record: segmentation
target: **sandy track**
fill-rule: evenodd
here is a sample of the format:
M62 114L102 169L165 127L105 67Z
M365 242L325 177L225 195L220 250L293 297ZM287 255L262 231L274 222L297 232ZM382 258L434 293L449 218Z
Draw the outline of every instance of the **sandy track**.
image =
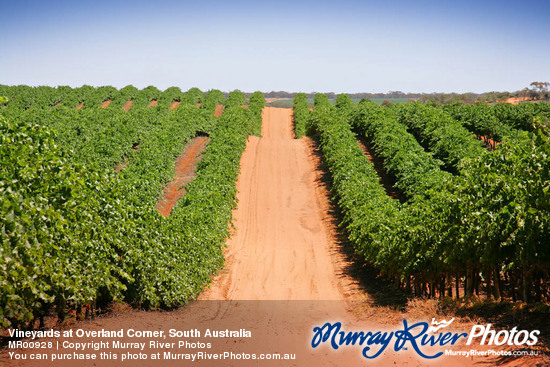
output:
M251 137L241 160L241 174L237 183L238 191L238 208L233 212L236 230L227 243L226 259L227 263L226 269L214 281L213 287L202 295L200 299L217 300L340 300L345 298L340 290L341 286L334 267L330 248L335 246L323 219L326 204L320 201L325 197L317 194L320 189L315 170L313 153L306 139L294 140L291 121L292 109L264 108L262 138Z

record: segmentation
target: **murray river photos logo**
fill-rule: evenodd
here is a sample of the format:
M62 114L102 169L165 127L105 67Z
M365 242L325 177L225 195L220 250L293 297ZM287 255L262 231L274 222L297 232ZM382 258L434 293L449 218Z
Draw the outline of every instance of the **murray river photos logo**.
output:
M396 351L412 349L420 356L427 359L434 359L443 355L444 351L426 352L427 347L447 347L455 345L460 339L466 339L466 346L477 342L481 345L514 345L518 346L525 345L532 346L536 344L538 340L539 330L528 331L524 330L518 330L516 326L511 330L493 330L492 324L482 325L474 325L469 333L457 333L443 330L451 325L455 319L438 321L432 319L431 325L426 322L421 322L410 324L404 319L402 329L393 331L343 331L341 322L325 323L322 327L317 326L313 328L314 334L310 345L315 349L324 343L328 344L335 350L345 346L361 347L363 357L373 359L381 355L390 345Z

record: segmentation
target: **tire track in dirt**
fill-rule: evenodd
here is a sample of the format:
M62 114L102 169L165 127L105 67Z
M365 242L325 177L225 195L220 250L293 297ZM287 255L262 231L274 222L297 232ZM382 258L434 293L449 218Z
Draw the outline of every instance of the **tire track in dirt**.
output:
M215 279L213 287L202 295L200 299L219 300L227 299L268 300L342 300L341 284L332 260L331 250L334 246L334 242L324 220L327 197L319 194L320 187L317 181L313 154L308 139L294 140L291 120L293 111L289 109L265 108L263 114L262 138L251 136L241 160L241 174L238 181L238 207L234 212L236 230L233 236L227 243L227 266L223 273Z

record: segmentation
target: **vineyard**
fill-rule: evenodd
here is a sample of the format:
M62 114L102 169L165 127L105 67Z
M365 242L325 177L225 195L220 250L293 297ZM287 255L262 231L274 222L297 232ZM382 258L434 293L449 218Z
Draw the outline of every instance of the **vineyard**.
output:
M549 301L550 239L550 159L549 124L550 110L548 104L494 105L481 104L438 107L420 103L399 104L383 107L364 99L356 107L347 95L339 95L333 108L324 95L316 95L314 110L310 112L304 95L298 95L293 103L296 137L306 134L317 135L333 181L333 192L343 213L342 223L357 254L411 294L424 297L453 296L458 297L485 294L489 297L528 301ZM379 182L379 173L366 158L357 141L366 140L383 162L385 173L393 178L396 187L406 199L403 203L388 196Z
M32 327L53 312L62 321L70 310L81 318L120 300L142 308L174 308L196 299L224 263L223 248L230 229L236 198L240 161L250 135L261 136L265 98L259 91L248 97L238 90L225 95L216 89L204 93L195 87L186 92L174 87L161 91L154 87L92 88L0 86L0 191L2 199L0 218L0 326L5 327ZM293 117L295 138L311 135L317 141L330 176L332 195L341 213L339 220L358 260L378 268L379 272L414 297L462 297L476 295L527 301L550 301L550 180L549 103L448 105L442 106L413 102L382 106L365 99L356 105L347 95L339 95L333 106L325 94L317 94L311 111L305 93L294 98ZM167 217L157 211L165 187L174 178L176 158L184 151L187 143L197 136L209 137L194 178ZM389 195L381 182L381 174L389 177L400 200ZM361 146L381 161L382 173L368 158Z
M195 88L183 93L177 87L161 92L152 86L139 91L131 86L118 90L111 87L53 88L8 87L0 86L0 95L5 96L0 117L1 142L0 191L2 198L0 264L0 324L4 327L30 326L55 309L61 321L69 310L76 310L77 316L82 317L104 307L111 301L124 300L136 306L169 308L184 304L198 295L216 271L223 265L222 245L228 234L231 212L235 205L235 183L239 170L239 160L249 135L260 132L263 95L255 92L247 102L243 93L234 90L227 99L220 91L214 90L204 93ZM155 208L162 195L162 187L174 177L174 160L183 150L187 142L198 135L206 135L211 139L197 168L197 177L185 187L186 193L166 219ZM220 118L215 117L216 106L226 105Z

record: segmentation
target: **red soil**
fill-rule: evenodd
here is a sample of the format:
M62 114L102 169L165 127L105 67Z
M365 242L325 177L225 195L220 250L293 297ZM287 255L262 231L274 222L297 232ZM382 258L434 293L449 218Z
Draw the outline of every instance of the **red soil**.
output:
M488 137L484 136L477 136L476 138L482 141L484 147L491 151L494 150L499 143L500 142L497 142Z
M104 101L101 106L101 108L106 108L111 104L111 100L106 100L108 101Z
M213 116L217 117L221 116L224 110L224 105L217 105L215 111L215 115Z
M177 108L181 103L182 102L174 101L171 106L170 109L171 110L173 110Z
M157 100L153 100L149 103L148 108L153 107L158 105L158 101Z
M54 105L54 107L58 107L62 104L59 102L58 103Z
M512 97L503 101L504 103L508 103L511 104L516 105L523 101L530 100L532 99L528 97Z
M117 165L114 169L117 173L121 171L123 169L127 167L128 163L128 159L126 156L122 161L122 162Z
M197 137L188 142L182 154L176 159L175 176L174 180L165 187L163 197L159 201L157 208L160 214L164 216L169 216L178 199L182 197L186 192L183 186L192 181L196 175L196 166L202 158L202 152L210 140L208 137Z
M116 166L115 167L115 172L119 172L123 169L126 168L128 163L127 160L123 160L121 163Z
M84 104L84 102L81 102L77 107L77 109L82 109L82 108Z
M131 100L130 100L126 102L124 106L124 110L126 111L130 111L129 110L132 106L133 105L133 101Z

